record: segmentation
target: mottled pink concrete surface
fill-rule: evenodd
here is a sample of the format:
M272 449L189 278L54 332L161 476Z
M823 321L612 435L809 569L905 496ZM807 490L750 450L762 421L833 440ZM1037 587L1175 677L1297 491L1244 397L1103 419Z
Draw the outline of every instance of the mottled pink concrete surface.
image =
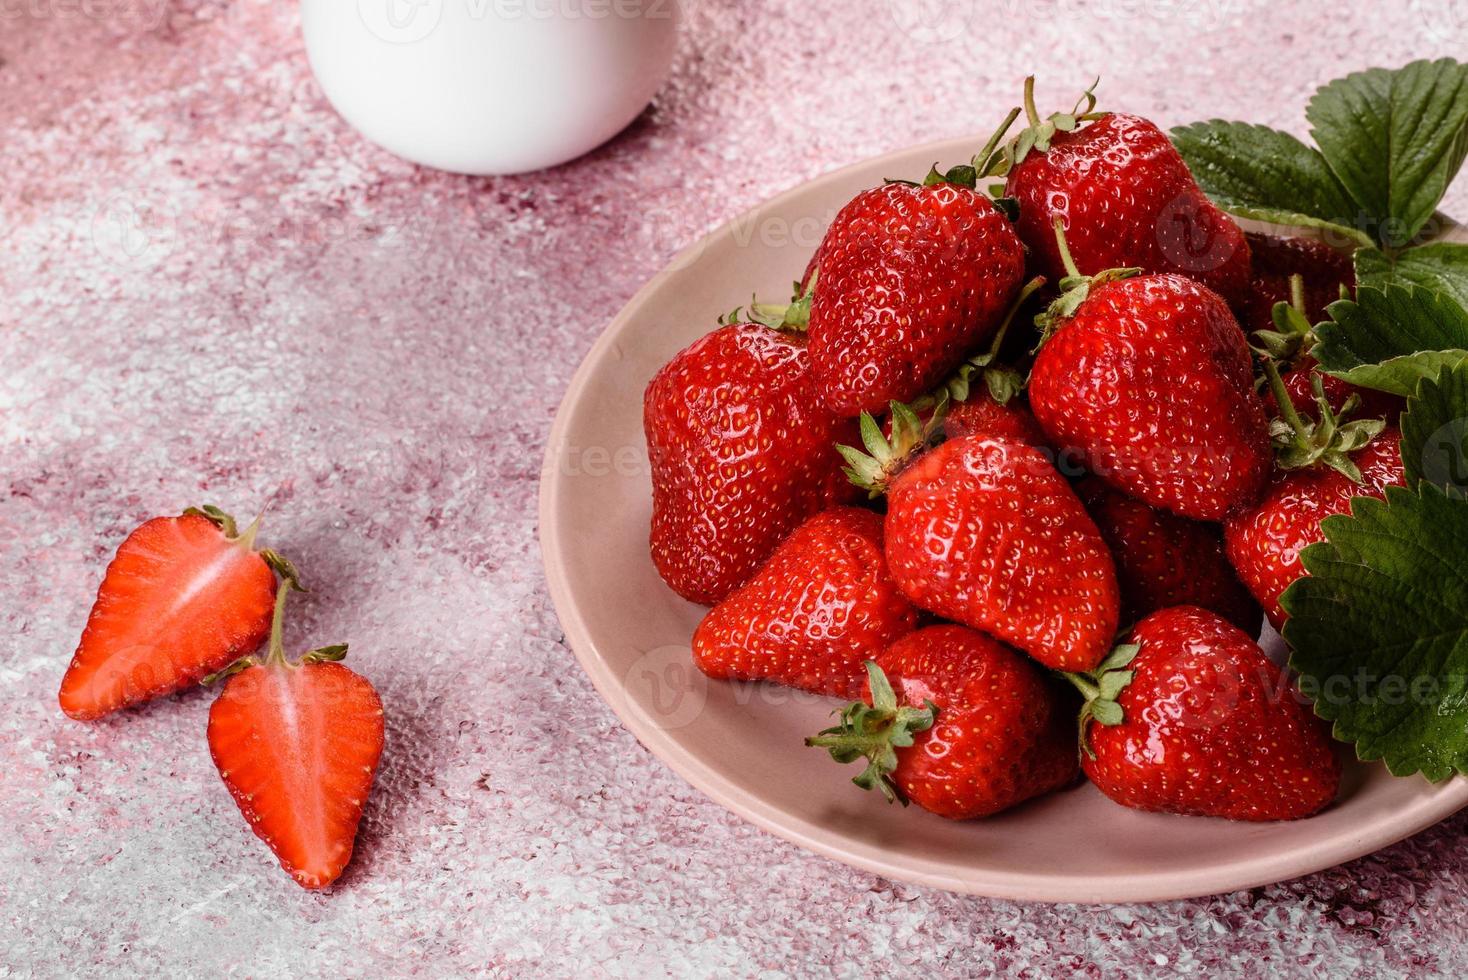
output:
M1057 93L1101 73L1109 103L1171 124L1218 114L1303 129L1302 105L1315 83L1353 67L1458 52L1468 35L1468 2L1293 4L1271 0L1061 2L708 0L695 4L674 78L652 110L612 145L569 167L521 179L468 179L415 169L366 144L332 113L306 68L294 5L276 0L28 0L0 5L0 584L5 643L0 667L0 974L145 972L593 974L920 971L928 975L1080 973L1468 973L1468 816L1338 870L1246 893L1144 908L1025 907L902 886L805 853L722 811L640 748L579 672L546 597L536 542L535 504L541 447L564 384L604 323L682 243L761 199L832 167L915 142L988 130L1032 69ZM268 541L298 558L318 592L296 606L295 642L353 641L353 664L375 681L388 707L389 746L352 869L332 895L308 895L291 884L245 827L213 771L202 736L209 696L199 692L91 726L63 721L53 697L103 568L124 532L146 516L209 500L247 512L270 500ZM923 10L953 18L905 30ZM1461 187L1448 209L1468 213Z

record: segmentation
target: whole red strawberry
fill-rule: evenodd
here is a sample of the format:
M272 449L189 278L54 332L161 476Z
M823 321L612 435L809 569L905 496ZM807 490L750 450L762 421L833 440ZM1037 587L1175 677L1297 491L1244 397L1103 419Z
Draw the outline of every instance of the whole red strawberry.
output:
M346 645L311 651L294 663L287 662L281 642L281 622L285 598L295 581L280 584L269 653L264 659L248 658L231 669L231 676L210 711L207 734L211 755L220 775L254 833L270 847L292 879L307 889L321 889L336 881L352 856L357 829L383 748L384 726L382 703L369 681L336 662L346 656Z
M1353 292L1355 287L1354 268L1350 257L1317 240L1294 237L1282 237L1250 232L1245 235L1250 247L1252 276L1249 293L1240 310L1241 320L1249 331L1274 329L1273 308L1278 302L1292 302L1291 276L1302 277L1302 311L1311 325L1321 321L1329 304L1341 298L1341 288Z
M987 632L1015 646L1046 665L1061 669L1088 670L1106 654L1117 628L1120 601L1111 554L1074 491L1039 449L1006 439L977 434L951 440L917 456L922 439L912 433L922 428L907 408L896 403L894 439L887 443L869 416L863 416L863 433L869 456L843 446L853 480L887 496L885 547L890 572L901 590L921 609Z
M911 401L935 387L972 351L998 330L1024 278L1024 250L1009 220L978 190L936 176L923 186L896 182L862 193L841 210L820 246L809 318L812 369L823 401L834 412L846 416L883 410L890 401Z
M1114 279L1111 272L1076 286L1059 299L1048 316L1052 333L1037 355L1029 390L1031 408L1053 445L1078 449L1087 467L1111 485L1150 505L1198 520L1219 520L1232 510L1254 503L1267 480L1271 465L1271 441L1262 401L1254 391L1252 361L1243 333L1223 300L1205 286L1182 276L1161 274Z
M829 505L854 499L855 493L843 477L834 442L850 438L854 428L819 404L812 384L805 336L752 323L732 323L719 328L678 354L653 377L644 397L644 426L652 475L653 509L650 538L652 558L663 579L683 598L710 606L743 584L798 524Z
M1325 539L1319 522L1329 515L1349 512L1351 498L1362 496L1384 498L1386 486L1404 484L1399 431L1390 427L1349 458L1360 478L1324 465L1276 472L1261 502L1231 517L1225 524L1225 550L1238 575L1263 607L1272 625L1279 629L1287 618L1278 598L1304 571L1298 556L1305 547Z
M1311 816L1336 797L1341 772L1323 723L1296 699L1288 680L1249 636L1210 611L1184 606L1155 612L1135 627L1128 640L1096 673L1072 679L1089 699L1082 717L1083 769L1100 791L1119 804L1136 809L1252 821L1287 820Z
M1077 774L1073 715L1053 685L1032 663L982 633L956 625L937 625L912 633L892 644L870 664L867 698L845 709L840 724L807 741L807 745L827 748L843 764L865 757L869 766L853 781L865 789L879 788L889 800L901 799L953 820L986 817L1069 784Z
M1030 124L1015 143L1005 194L1019 203L1018 234L1039 261L1039 270L1055 282L1067 273L1052 230L1057 219L1064 227L1074 262L1082 274L1094 275L1108 269L1131 267L1146 273L1177 273L1204 283L1231 303L1242 303L1248 295L1251 276L1249 246L1236 222L1209 200L1166 135L1147 119L1119 113L1096 114L1093 95L1086 93L1087 111L1053 115L1041 121L1033 101L1033 78L1026 81L1026 107Z
M1122 602L1122 623L1134 623L1158 610L1181 605L1192 605L1211 610L1248 633L1257 637L1263 616L1258 605L1238 579L1225 556L1221 532L1217 525L1201 523L1154 509L1115 490L1095 477L1086 477L1076 488L1115 559Z
M208 506L176 517L154 518L135 529L120 546L105 575L78 646L63 679L59 695L60 708L70 717L85 720L183 689L258 648L269 633L275 577L271 562L289 568L278 556L254 551L257 524L239 534L232 517Z
M794 531L749 582L710 611L696 630L693 640L694 663L707 675L720 679L767 680L818 693L850 698L860 689L866 657L915 627L917 613L890 579L883 550L882 517L870 511L843 506L815 515Z

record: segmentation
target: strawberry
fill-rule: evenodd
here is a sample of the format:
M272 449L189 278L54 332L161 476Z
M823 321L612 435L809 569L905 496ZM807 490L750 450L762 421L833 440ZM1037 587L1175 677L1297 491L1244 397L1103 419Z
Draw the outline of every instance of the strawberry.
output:
M1252 275L1249 293L1240 310L1241 321L1249 331L1274 329L1273 309L1276 303L1292 301L1291 276L1302 276L1302 311L1312 325L1323 319L1327 305L1341 298L1341 290L1354 291L1355 277L1351 257L1317 240L1293 237L1282 237L1250 232L1245 235L1250 247Z
M1324 726L1295 697L1288 679L1248 635L1208 610L1185 606L1159 611L1144 619L1098 671L1070 678L1088 699L1082 713L1083 767L1090 780L1110 799L1135 809L1253 821L1298 819L1317 813L1335 799L1341 771Z
M705 674L720 679L769 680L818 693L850 698L860 689L864 658L914 628L917 614L890 579L883 551L882 518L871 511L839 506L808 519L787 538L750 581L707 614L692 638L694 662Z
M1108 269L1134 267L1147 274L1174 273L1196 279L1232 303L1242 303L1248 295L1251 275L1249 245L1237 223L1209 200L1166 135L1151 122L1133 115L1095 112L1095 97L1088 91L1071 113L1057 113L1042 121L1034 103L1033 77L1025 82L1025 105L1030 125L1012 143L1005 195L1019 203L1019 237L1037 258L1040 271L1054 281L1067 273L1052 230L1056 220L1065 228L1075 266L1088 276Z
M1352 498L1362 496L1384 498L1386 486L1405 484L1400 451L1400 432L1389 427L1366 445L1350 454L1348 467L1339 469L1326 465L1276 472L1261 502L1227 519L1224 534L1226 552L1238 575L1263 607L1271 623L1279 629L1287 618L1278 598L1304 571L1298 558L1302 549L1325 538L1319 522L1329 515L1348 512Z
M833 442L850 437L853 427L820 405L811 380L806 338L799 333L776 330L754 322L727 323L678 354L653 377L644 397L644 424L652 475L653 509L650 540L652 557L663 579L684 599L712 606L739 588L802 520L830 505L854 499L854 491L844 480Z
M1068 289L1042 318L1047 332L1030 376L1030 406L1053 445L1078 449L1087 467L1110 484L1143 502L1193 519L1214 520L1257 499L1270 472L1271 444L1263 403L1253 389L1253 367L1245 337L1224 301L1206 286L1176 274L1133 276L1126 270L1110 270L1090 279L1073 274L1066 283ZM1067 239L1057 225L1057 238L1064 254Z
M347 654L345 645L310 651L291 664L286 659L280 636L287 593L300 587L295 579L286 579L277 592L269 650L265 659L247 658L228 669L229 679L210 710L207 734L211 755L220 775L253 831L270 847L292 879L309 890L327 887L338 878L352 856L357 829L384 746L383 704L369 681L338 663Z
M821 398L831 410L846 417L883 410L890 400L909 402L938 385L973 349L996 334L1022 286L1025 262L1023 246L1008 219L974 185L974 168L957 168L945 177L934 173L924 185L896 182L861 193L841 210L819 247L809 314L811 364Z
M275 578L273 566L288 569L288 564L272 553L253 550L259 521L240 534L232 518L216 508L207 507L175 517L151 519L134 530L123 542L105 574L79 644L62 681L59 696L60 708L71 718L87 720L188 687L257 648L269 633Z
M1196 522L1154 509L1115 490L1096 477L1086 477L1076 488L1115 560L1122 601L1122 622L1133 623L1156 611L1173 606L1192 605L1211 610L1251 635L1258 635L1262 619L1260 608L1238 579L1225 557L1221 533L1218 526Z
M1055 669L1087 669L1099 662L1109 648L1118 623L1119 601L1115 569L1105 543L1071 487L1039 449L1010 440L978 434L951 440L918 456L917 452L942 419L923 427L907 407L894 403L895 433L887 441L868 414L861 419L867 454L842 446L852 479L875 493L886 492L885 548L889 569L899 588L921 609L992 634Z
M854 703L841 713L841 723L806 741L806 745L827 748L836 760L845 764L866 757L868 767L852 781L866 789L878 788L889 800L913 801L925 809L955 821L988 816L1069 784L1078 772L1072 719L1053 684L1029 661L984 634L957 625L931 626L899 639L868 664L866 701Z

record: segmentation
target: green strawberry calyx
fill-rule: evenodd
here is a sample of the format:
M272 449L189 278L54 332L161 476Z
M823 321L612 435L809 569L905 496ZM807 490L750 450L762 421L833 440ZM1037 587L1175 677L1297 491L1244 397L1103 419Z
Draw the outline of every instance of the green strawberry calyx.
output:
M835 761L846 765L864 757L868 762L866 768L851 781L864 790L880 790L889 803L899 802L905 807L909 803L891 776L898 764L896 749L913 746L915 733L930 729L936 721L938 709L930 699L919 708L900 705L895 692L885 674L873 660L866 661L871 698L870 705L861 701L853 702L840 712L837 724L805 740L806 746L826 748Z
M953 166L944 172L935 161L926 177L920 182L899 178L886 178L884 184L901 184L914 187L930 187L942 184L951 184L976 191L980 179L994 175L1000 168L1007 169L1007 165L1003 162L1008 151L1008 144L1004 143L1005 136L1021 111L1019 107L1013 107L979 152L972 157L969 163Z
M1115 647L1107 657L1093 670L1084 672L1060 672L1061 676L1078 689L1086 700L1079 715L1079 743L1081 751L1090 759L1096 758L1089 736L1089 722L1094 721L1108 727L1122 724L1126 716L1117 698L1135 677L1135 671L1128 669L1140 651L1140 644L1122 644Z
M1291 300L1276 303L1272 309L1271 316L1276 330L1256 330L1252 336L1257 343L1251 347L1262 358L1271 359L1278 363L1291 363L1300 355L1308 352L1314 345L1316 339L1306 311L1303 276L1295 273L1289 277Z
M939 438L950 403L950 396L945 388L939 388L931 414L925 423L910 406L895 401L890 404L891 436L885 436L880 425L870 413L862 412L859 427L865 451L839 443L836 448L847 464L842 470L852 483L868 492L871 498L882 497L893 478Z
M808 330L811 305L819 273L819 267L813 270L807 283L794 282L791 301L787 304L775 304L761 303L756 299L751 300L748 310L748 320L772 329L801 333ZM736 317L740 311L736 309L732 317Z
M1360 396L1352 393L1338 411L1332 409L1323 388L1323 378L1318 371L1311 371L1311 385L1319 421L1302 418L1288 396L1279 368L1311 350L1317 340L1306 313L1303 276L1296 274L1290 277L1291 300L1276 303L1271 314L1277 330L1255 332L1253 350L1259 356L1266 386L1270 389L1279 415L1270 422L1270 435L1280 469L1291 470L1325 464L1358 484L1364 479L1349 455L1365 446L1383 431L1387 423L1381 419L1345 421L1360 405Z
M1319 372L1312 372L1310 379L1320 421L1303 419L1291 401L1276 364L1271 358L1265 358L1262 363L1265 376L1280 415L1271 421L1269 431L1276 455L1276 463L1281 469L1290 470L1326 465L1356 483L1363 483L1363 475L1349 456L1367 445L1386 428L1385 419L1365 419L1347 422L1343 421L1360 406L1360 396L1352 393L1338 411L1333 410L1323 388L1323 378Z
M1049 340L1064 322L1074 315L1096 287L1141 275L1142 270L1138 266L1108 269L1089 276L1081 274L1068 247L1064 218L1057 215L1052 222L1061 261L1066 273L1059 284L1060 294L1034 321L1042 334L1036 350Z
M1013 167L1019 165L1033 151L1048 152L1057 133L1075 131L1083 123L1099 120L1109 113L1096 111L1097 101L1095 90L1100 81L1099 77L1085 90L1069 112L1056 112L1042 118L1036 105L1034 91L1035 77L1031 74L1024 81L1023 105L1027 126L1003 146L989 152L979 170L979 177L1005 177ZM1012 113L1002 130L1006 131L1015 118Z

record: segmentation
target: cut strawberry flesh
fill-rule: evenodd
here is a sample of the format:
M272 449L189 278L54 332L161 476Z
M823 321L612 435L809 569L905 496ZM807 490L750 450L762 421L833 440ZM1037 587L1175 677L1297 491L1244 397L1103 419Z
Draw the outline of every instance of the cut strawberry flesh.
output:
M269 633L275 574L245 539L229 539L214 522L200 515L148 520L125 540L106 573L77 650L62 683L59 698L62 709L72 718L89 719L187 687L255 650Z
M256 834L275 852L282 866L303 888L324 888L336 880L351 858L356 832L382 750L384 725L381 701L368 681L337 663L310 663L299 666L270 663L249 667L231 679L210 711L208 738L214 761L238 806Z

